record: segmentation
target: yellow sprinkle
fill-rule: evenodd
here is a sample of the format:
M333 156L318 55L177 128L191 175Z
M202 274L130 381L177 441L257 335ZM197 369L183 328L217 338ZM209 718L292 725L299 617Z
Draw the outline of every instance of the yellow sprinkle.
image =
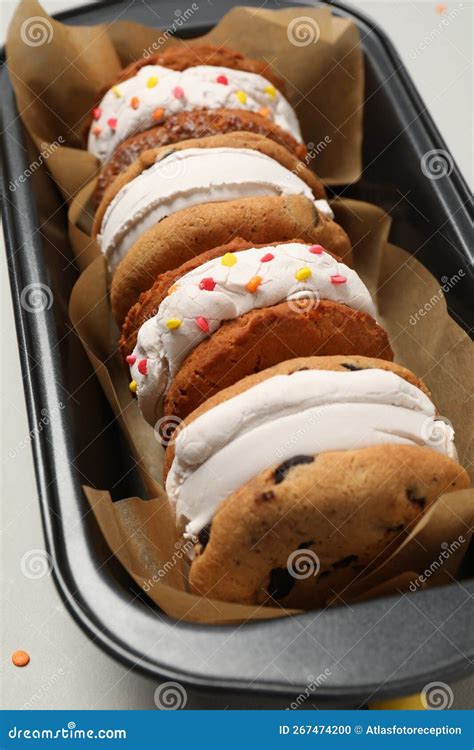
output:
M172 294L177 290L179 286L178 284L173 284L168 290L167 294L168 296Z
M270 85L265 87L264 91L269 97L273 99L276 97L277 93L276 89L272 86L271 87Z
M262 282L262 278L259 275L252 277L249 281L246 286L246 288L249 292L254 293L258 290L257 289Z
M298 281L302 281L308 278L312 275L312 273L311 269L307 267L304 267L300 269L295 273L295 277Z
M182 320L177 318L171 318L166 321L166 325L168 329L172 330L177 329L182 325Z
M231 267L236 264L237 260L237 259L233 253L228 252L223 257L222 255L221 261L222 265L229 267Z
M132 380L129 384L129 388L132 393L136 393L137 389L137 382L134 380Z
M121 98L122 96L122 94L118 86L113 86L111 90L115 95L117 98Z
M146 84L149 89L153 88L158 84L159 80L156 76L153 76L148 79L147 84Z
M247 95L244 91L240 90L238 91L237 91L235 95L238 100L241 104L245 104L247 100Z

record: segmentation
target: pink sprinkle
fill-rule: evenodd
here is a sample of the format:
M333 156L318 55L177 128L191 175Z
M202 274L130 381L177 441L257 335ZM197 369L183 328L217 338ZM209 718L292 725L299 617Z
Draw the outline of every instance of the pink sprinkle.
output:
M270 253L266 253L260 260L260 262L268 262L274 259L274 255Z
M210 277L206 277L201 280L199 284L199 288L202 290L211 291L213 291L216 285L216 282Z
M309 247L309 252L313 254L321 254L324 252L324 248L320 245L316 244Z
M126 361L130 366L134 364L136 360L136 356L134 355L129 355L126 357Z
M97 107L92 110L92 116L94 120L98 120L100 117L102 113L102 111L100 107Z
M347 278L345 276L339 275L333 275L329 278L331 279L331 283L336 284L343 284L347 282Z
M220 75L216 78L216 82L219 83L226 85L228 85L228 78L224 75Z
M197 325L204 333L208 333L209 331L209 324L206 318L202 317L203 316L199 316L195 318L195 321Z
M115 118L109 118L107 121L107 123L112 130L115 130L117 125L117 119Z
M138 362L138 371L143 375L147 375L147 359L143 359Z
M173 95L176 99L180 99L184 98L185 94L183 88L178 86L173 89Z

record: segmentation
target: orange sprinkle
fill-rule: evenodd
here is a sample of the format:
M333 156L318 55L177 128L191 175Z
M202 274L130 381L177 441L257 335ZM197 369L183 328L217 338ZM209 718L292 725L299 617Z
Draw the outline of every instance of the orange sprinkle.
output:
M102 128L98 126L95 126L92 131L94 135L98 136L101 134L102 130Z
M174 284L168 289L167 294L168 296L172 294L177 290L179 286L178 284Z
M138 97L134 97L130 100L130 104L131 108L135 110L138 109L140 102L140 101Z
M255 293L262 282L262 278L259 276L255 276L250 279L250 281L246 284L246 288L250 293Z
M18 667L23 667L27 665L30 661L30 656L26 651L18 650L14 652L11 657L11 660L14 665Z
M259 110L259 114L264 117L269 117L271 113L271 111L270 109L266 107L263 107Z
M158 108L152 113L152 117L154 121L159 121L163 118L165 111L163 108Z

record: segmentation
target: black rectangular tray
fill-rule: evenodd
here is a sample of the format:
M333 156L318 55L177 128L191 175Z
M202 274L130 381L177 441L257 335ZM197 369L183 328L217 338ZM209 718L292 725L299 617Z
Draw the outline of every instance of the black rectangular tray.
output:
M22 144L24 137L6 67L2 72L3 167L2 188L4 229L28 414L32 430L47 410L49 419L32 444L47 548L53 559L56 584L73 617L95 641L119 659L160 678L175 679L189 687L208 691L204 707L212 707L219 696L230 706L273 708L284 706L306 688L309 674L331 673L316 689L317 705L359 705L370 699L413 692L434 679L447 680L468 675L474 662L473 623L474 564L472 553L465 562L463 583L401 596L272 621L254 622L239 626L206 626L173 621L151 604L107 549L81 490L83 482L102 488L112 488L116 498L138 493L139 487L129 452L78 339L67 327L67 301L77 273L59 253L46 258L30 180L11 193L7 187L28 165ZM341 4L332 3L333 13L353 20L359 28L366 66L366 101L364 117L364 175L358 184L344 189L344 195L374 202L389 211L393 218L392 241L408 249L415 248L417 257L440 280L464 269L465 275L446 297L451 314L466 331L472 326L473 279L471 273L469 191L455 163L449 176L432 181L425 178L419 165L424 154L434 149L448 150L390 42L369 19ZM93 5L56 16L65 23L85 25L108 22L121 13L121 18L167 29L173 21L176 8L173 2L150 0L146 3ZM204 34L233 4L227 0L201 5L198 14L185 25L186 36ZM20 304L20 293L30 284L45 284L53 290L54 304L42 314L30 314ZM273 0L265 6L279 8L292 4ZM58 207L65 223L66 211L58 195ZM127 466L131 469L125 481L118 481Z

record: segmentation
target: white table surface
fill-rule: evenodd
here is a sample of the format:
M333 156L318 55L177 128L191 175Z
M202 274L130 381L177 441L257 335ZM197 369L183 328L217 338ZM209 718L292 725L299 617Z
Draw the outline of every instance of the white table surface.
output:
M30 447L28 443L28 429L6 264L1 236L0 259L1 305L0 309L1 361L2 484L1 501L1 539L2 659L1 704L3 708L21 708L27 704L36 708L57 709L155 709L153 697L157 682L115 662L91 641L74 622L60 601L51 577L47 575L35 580L24 576L20 566L21 558L31 550L44 548L44 544ZM444 10L436 2L362 0L352 4L374 19L392 39L454 156L468 181L472 185L472 3L444 2ZM450 685L454 693L453 709L474 707L474 678ZM0 0L0 32L4 39L9 20L16 4L15 0ZM85 0L44 0L43 5L50 13L85 4ZM10 655L16 649L26 649L32 657L28 667L21 669L11 666ZM188 704L188 708L225 707L226 701L212 704L203 696ZM447 23L442 21L457 6L462 11ZM420 51L419 45L427 38L431 41ZM258 699L251 706L258 707Z

